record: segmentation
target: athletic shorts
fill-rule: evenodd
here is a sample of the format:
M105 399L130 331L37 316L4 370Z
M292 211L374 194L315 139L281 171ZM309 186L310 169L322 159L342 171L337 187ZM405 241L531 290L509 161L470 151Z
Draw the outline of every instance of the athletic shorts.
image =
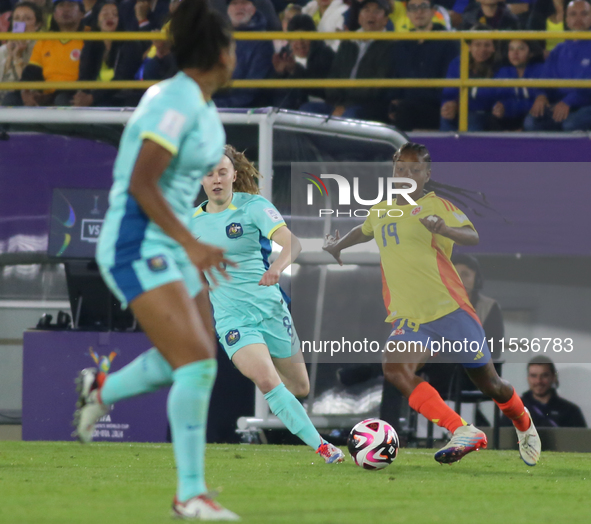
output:
M251 325L216 325L216 329L220 342L230 359L232 359L235 353L242 348L248 345L257 343L266 345L271 356L275 358L288 358L296 355L300 348L300 341L292 321L289 311L285 309L283 316L265 319L259 323Z
M171 249L163 246L153 246L148 250L142 250L143 257L127 263L110 267L105 266L99 263L101 274L107 286L121 303L123 308L127 307L129 303L143 293L172 282L183 281L190 296L195 297L203 288L198 272L184 251Z
M387 342L410 341L420 342L424 347L433 352L433 358L430 362L439 363L459 363L468 368L475 368L485 366L491 358L485 334L481 324L468 313L461 308L434 321L422 324L415 324L404 319L396 319L392 324L393 329ZM457 342L454 346L462 351L452 351L453 342ZM442 350L435 353L436 349Z

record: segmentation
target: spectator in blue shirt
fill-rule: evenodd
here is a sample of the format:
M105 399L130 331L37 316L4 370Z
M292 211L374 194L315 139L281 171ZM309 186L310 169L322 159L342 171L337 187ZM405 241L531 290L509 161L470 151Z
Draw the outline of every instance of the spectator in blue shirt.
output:
M493 78L496 72L498 63L497 52L494 41L487 39L476 39L469 42L470 53L469 66L469 78ZM477 88L472 88L469 92L469 100L468 131L485 131L490 129L492 117L491 111L494 100L491 96L491 91ZM455 88L443 88L442 98L440 131L456 131L458 126L459 90ZM458 57L451 61L448 69L447 78L460 78L460 58ZM480 25L471 29L475 30L490 29Z
M274 52L272 41L238 40L236 44L236 67L233 74L232 79L263 79L269 77L273 70L272 59ZM229 0L227 12L234 30L244 32L267 31L267 21L251 0ZM227 91L213 97L217 107L246 108L259 107L266 104L264 89L237 89Z
M517 130L522 128L524 119L532 107L535 96L533 89L525 87L515 87L511 88L491 88L492 95L496 102L492 109L492 114L498 121L497 127L502 130ZM542 56L542 50L536 42L519 40L511 40L508 47L507 58L510 65L502 67L494 77L500 79L515 79L519 78L534 79L541 78L544 66Z
M525 119L524 128L529 131L550 131L561 130L570 131L591 129L591 89L560 88L556 89L542 89L536 98L529 114ZM557 79L591 79L591 41L587 40L580 41L566 41L556 46L548 57L542 74L542 78ZM566 23L568 28L573 31L588 31L591 27L591 4L585 0L573 0L568 5L566 15Z

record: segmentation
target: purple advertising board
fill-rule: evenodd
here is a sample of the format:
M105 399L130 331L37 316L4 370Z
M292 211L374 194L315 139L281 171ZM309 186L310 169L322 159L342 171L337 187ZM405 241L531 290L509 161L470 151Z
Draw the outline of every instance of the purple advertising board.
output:
M74 440L71 435L73 428L71 424L77 398L74 381L80 369L97 366L90 351L99 357L112 357L111 370L116 371L131 361L152 345L143 333L48 331L28 331L24 334L23 360L22 438L27 441L38 440L63 441ZM96 426L95 441L134 442L165 442L167 437L166 402L168 387L160 391L126 400L116 404L108 415L102 418Z
M581 237L579 230L590 228L591 216L587 196L591 181L588 175L591 150L587 136L568 135L534 136L516 133L503 135L451 135L419 134L412 139L427 145L436 164L433 175L435 180L483 192L497 212L474 220L483 241L474 251L481 253L540 255L591 255L591 239ZM46 252L51 220L52 193L54 188L106 189L110 187L116 148L112 145L84 138L32 133L11 133L9 140L0 141L0 253L24 251ZM317 144L321 152L321 136ZM34 235L34 243L26 235Z

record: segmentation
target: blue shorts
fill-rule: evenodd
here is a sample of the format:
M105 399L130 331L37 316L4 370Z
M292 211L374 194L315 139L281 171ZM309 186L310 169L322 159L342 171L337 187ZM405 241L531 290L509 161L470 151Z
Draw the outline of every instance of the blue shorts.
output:
M122 304L122 308L126 308L130 302L145 292L175 281L183 281L190 296L195 297L203 288L197 270L184 251L171 249L167 247L154 245L148 250L144 249L141 258L115 266L108 267L99 263L100 272L107 286Z
M442 363L461 363L464 367L471 368L481 367L487 364L491 358L485 334L481 324L468 313L462 309L458 309L453 312L431 322L420 324L409 322L405 319L397 319L392 323L393 330L388 338L388 342L395 342L402 341L419 343L430 351L433 356L438 359L433 362Z
M231 360L235 353L242 348L251 344L262 344L266 345L271 356L275 358L288 358L296 355L300 348L300 341L292 321L291 315L286 308L283 316L265 319L257 324L249 325L233 326L228 324L220 325L216 324L216 330L221 344Z

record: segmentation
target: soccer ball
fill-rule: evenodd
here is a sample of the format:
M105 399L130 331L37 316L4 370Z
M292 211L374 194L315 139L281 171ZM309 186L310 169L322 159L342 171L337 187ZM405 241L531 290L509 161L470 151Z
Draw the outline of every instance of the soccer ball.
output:
M392 463L397 456L399 445L398 435L392 426L386 422L376 418L365 420L354 426L349 435L347 445L352 458L357 465L370 470L382 469Z

